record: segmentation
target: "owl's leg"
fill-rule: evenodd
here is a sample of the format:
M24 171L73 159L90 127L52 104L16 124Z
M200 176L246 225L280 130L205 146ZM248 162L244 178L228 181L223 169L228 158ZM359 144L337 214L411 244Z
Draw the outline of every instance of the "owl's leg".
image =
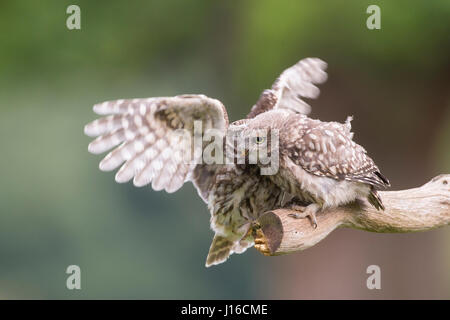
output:
M254 245L254 240L253 238L251 224L246 222L243 226L238 229L239 230L246 230L245 233L240 240L236 242L232 249L234 253L236 253L240 254L244 252L250 247Z
M289 216L295 218L295 219L299 219L308 217L310 219L314 229L318 228L317 227L317 223L316 214L320 209L320 207L317 203L312 203L305 207L293 204L289 206L290 209L301 212L302 213L297 213L289 214Z

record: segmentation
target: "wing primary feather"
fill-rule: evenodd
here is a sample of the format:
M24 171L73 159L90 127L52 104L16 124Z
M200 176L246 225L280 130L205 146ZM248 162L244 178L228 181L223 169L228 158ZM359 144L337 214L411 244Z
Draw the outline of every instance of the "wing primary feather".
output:
M271 89L264 90L258 101L252 108L246 118L252 118L261 113L274 109L285 109L296 113L307 114L311 113L311 107L302 98L316 99L320 93L320 89L314 84L320 84L325 82L328 76L326 72L327 64L323 61L317 58L305 58L283 71L273 84Z
M94 112L104 116L86 125L84 129L85 134L97 138L89 144L88 151L97 154L112 149L99 164L100 170L109 171L121 166L115 177L116 181L121 183L133 180L134 185L143 186L152 183L153 188L157 190L165 189L169 192L173 192L180 188L197 165L186 163L184 157L179 155L190 154L191 146L184 140L180 140L175 137L175 129L185 129L193 136L194 122L198 120L202 122L203 129L217 129L225 133L228 127L228 117L224 106L220 101L201 95L180 95L182 96L135 99L124 99L99 103L93 106ZM193 181L198 189L204 186ZM205 189L198 192L203 194Z

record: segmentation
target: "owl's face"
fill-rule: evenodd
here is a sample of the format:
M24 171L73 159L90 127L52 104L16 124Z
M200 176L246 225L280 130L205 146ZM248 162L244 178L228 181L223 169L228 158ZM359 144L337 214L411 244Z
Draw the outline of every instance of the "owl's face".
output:
M232 162L239 164L252 164L260 166L262 168L274 167L278 168L278 135L275 135L276 131L269 128L254 128L247 125L244 125L238 128L232 126L227 137L227 153L235 160Z
M273 152L274 148L278 149L279 141L279 133L285 125L286 121L292 114L291 112L284 110L273 110L261 114L246 122L245 128L242 131L242 136L249 141L248 147L249 151L262 150L268 150Z
M239 150L244 150L244 154L246 159L246 163L253 164L257 164L261 166L270 166L271 158L273 154L277 156L278 150L278 132L276 129L266 128L254 128L249 126L242 131L240 137L241 149Z

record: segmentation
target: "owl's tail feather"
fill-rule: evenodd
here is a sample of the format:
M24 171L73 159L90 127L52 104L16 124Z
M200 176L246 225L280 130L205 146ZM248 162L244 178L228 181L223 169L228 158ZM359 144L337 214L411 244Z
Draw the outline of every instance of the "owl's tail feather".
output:
M219 264L225 262L232 253L232 250L236 242L230 240L225 237L216 234L214 237L210 247L205 266L208 267Z
M373 205L377 210L381 210L380 209L384 211L385 209L385 208L379 195L376 189L372 188L370 193L369 194L367 200L368 198L369 203Z

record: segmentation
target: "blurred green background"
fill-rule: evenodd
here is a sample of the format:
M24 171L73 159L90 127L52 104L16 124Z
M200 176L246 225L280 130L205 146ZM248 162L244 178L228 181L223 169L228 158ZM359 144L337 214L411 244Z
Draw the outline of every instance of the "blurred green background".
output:
M328 62L329 80L322 88L322 96L312 103L312 116L325 120L343 121L347 115L354 115L355 140L366 148L396 189L419 186L436 175L450 172L450 1L359 1L248 1L172 0L164 1L45 1L20 0L0 2L0 135L1 139L0 220L0 298L146 298L269 298L273 299L354 298L450 298L450 228L423 233L390 235L343 229L334 232L322 242L310 249L293 255L267 258L251 249L219 266L206 269L204 263L213 234L209 229L209 213L190 183L172 195L113 182L115 173L103 173L98 170L99 157L87 153L89 138L83 135L83 126L96 117L91 108L94 103L112 99L202 93L224 101L233 120L244 117L263 89L269 87L283 69L308 56L317 56ZM366 289L366 267L372 264L380 265L382 274L382 291ZM66 267L72 264L81 266L82 290L66 290ZM381 30L368 30L366 9L371 3L381 6ZM68 30L66 9L72 3L81 7L81 30Z

